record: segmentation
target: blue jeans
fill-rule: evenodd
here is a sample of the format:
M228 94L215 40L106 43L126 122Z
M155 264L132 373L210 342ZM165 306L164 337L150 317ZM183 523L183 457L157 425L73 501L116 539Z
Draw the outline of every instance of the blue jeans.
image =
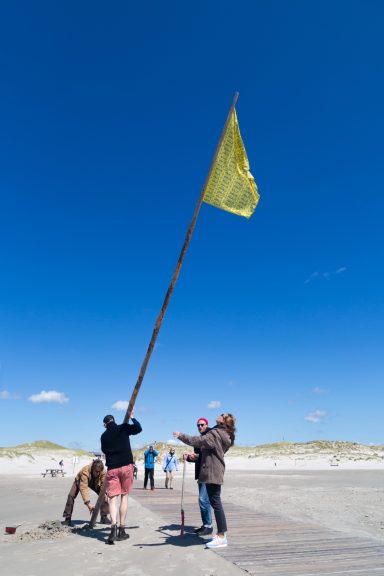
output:
M205 526L211 526L212 524L211 507L205 483L198 483L199 493L199 503L201 516L202 520L202 524Z

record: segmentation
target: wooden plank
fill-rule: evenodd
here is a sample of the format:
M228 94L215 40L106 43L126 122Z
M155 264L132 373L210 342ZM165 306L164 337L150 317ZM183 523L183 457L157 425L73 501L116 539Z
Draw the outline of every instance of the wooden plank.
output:
M358 537L328 529L309 522L301 522L281 517L275 514L257 512L226 502L225 511L230 529L228 537L229 547L213 551L251 575L260 576L384 576L384 543L372 538ZM160 516L173 530L180 524L180 491L177 487L171 492L160 487L152 491L135 488L131 495L141 504ZM184 491L184 506L186 522L185 532L190 533L201 524L197 493Z

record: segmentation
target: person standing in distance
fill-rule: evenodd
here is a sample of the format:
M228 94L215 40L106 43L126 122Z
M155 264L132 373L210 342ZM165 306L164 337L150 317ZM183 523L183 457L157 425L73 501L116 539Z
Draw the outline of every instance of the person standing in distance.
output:
M117 425L113 416L109 415L104 417L103 422L106 429L101 438L101 448L106 458L107 474L106 478L107 484L107 494L109 498L110 515L112 521L111 532L106 542L113 545L115 540L124 540L130 537L125 531L125 524L128 507L128 495L132 488L133 482L133 458L129 436L139 434L142 430L141 424L133 417L133 409L128 418L132 420L132 424L126 423ZM117 517L119 513L119 531L117 528ZM120 503L118 510L118 497L121 496Z
M154 475L155 459L158 455L158 452L154 449L152 445L144 453L144 462L145 470L144 485L144 489L147 489L148 477L150 480L150 484L151 490L154 490Z
M227 546L227 527L225 515L221 500L221 486L224 481L224 474L225 468L224 455L230 447L234 444L235 436L235 425L236 419L232 414L226 413L217 417L216 422L216 426L204 435L200 436L190 436L177 431L173 433L173 436L185 443L201 450L201 464L199 476L199 481L205 482L210 503L214 511L217 525L217 534L211 541L206 544L206 548L222 548Z
M172 489L173 473L174 471L178 471L178 462L177 457L175 453L175 449L171 448L168 454L164 456L163 463L163 471L166 473L165 486L166 489Z
M199 496L199 505L202 522L202 526L194 531L200 536L210 535L213 531L212 522L211 507L205 483L200 481L199 479L201 460L201 450L198 448L194 448L194 453L190 454L185 454L184 456L188 462L195 462L195 478L198 482ZM208 420L205 418L199 418L197 422L197 427L199 432L202 436L207 433L210 429L208 426Z

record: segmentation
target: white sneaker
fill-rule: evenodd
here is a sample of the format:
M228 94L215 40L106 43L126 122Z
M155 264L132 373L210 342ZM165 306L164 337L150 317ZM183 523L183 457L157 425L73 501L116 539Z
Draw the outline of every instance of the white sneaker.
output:
M226 535L222 538L216 535L213 539L206 544L206 547L209 548L213 549L227 547L228 544Z

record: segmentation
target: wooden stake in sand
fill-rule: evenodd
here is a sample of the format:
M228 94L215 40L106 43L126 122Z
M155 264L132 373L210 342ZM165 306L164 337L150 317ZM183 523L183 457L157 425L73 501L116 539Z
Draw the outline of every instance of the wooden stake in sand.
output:
M183 456L183 470L182 481L181 502L181 523L180 536L184 535L185 518L184 505L184 487L185 483L186 463L186 458L184 454Z

